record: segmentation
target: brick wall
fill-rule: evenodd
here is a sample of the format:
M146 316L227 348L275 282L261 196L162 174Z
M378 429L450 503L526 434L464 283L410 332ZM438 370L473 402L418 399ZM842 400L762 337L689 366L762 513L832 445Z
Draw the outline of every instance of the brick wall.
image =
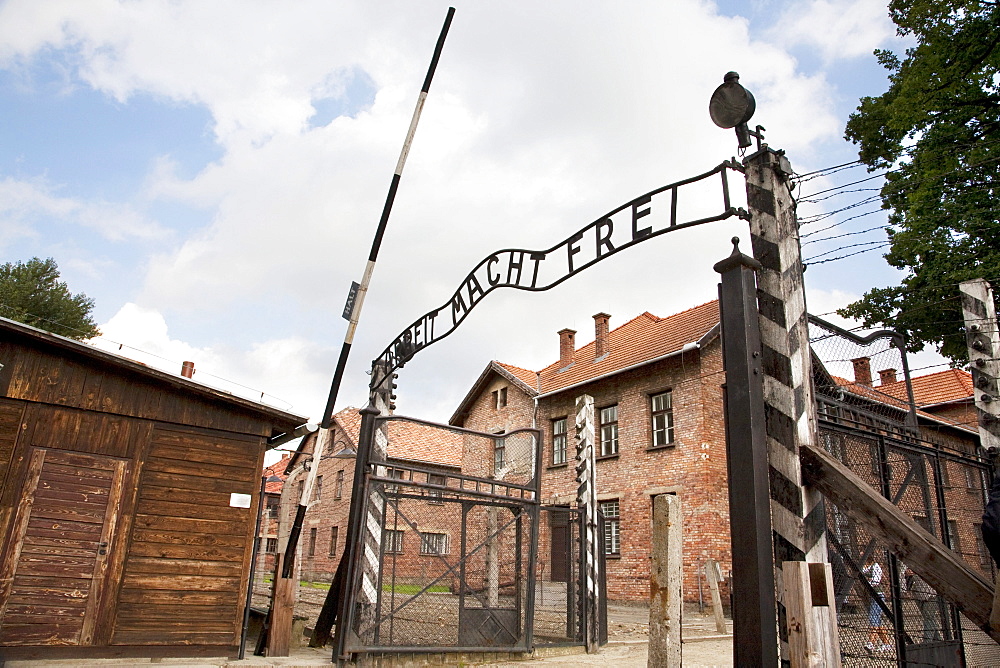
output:
M676 493L682 498L684 523L684 591L686 600L698 601L698 572L707 558L719 560L724 573L730 569L730 556L724 427L720 384L723 380L720 345L717 338L706 347L538 399L537 425L544 433L542 496L544 504L575 506L575 398L585 393L594 396L596 409L618 404L619 451L617 455L597 459L597 487L600 501L618 500L620 515L621 554L608 556L607 576L611 600L648 600L652 497L661 493ZM533 398L497 374L470 407L464 427L492 433L532 425ZM666 447L652 448L652 421L650 396L670 389L673 398L674 442ZM481 440L467 438L462 472L485 477L492 473L492 454ZM567 464L552 465L552 420L567 418ZM551 574L551 526L542 521L539 559L542 573ZM507 386L508 405L498 409L493 403L493 391Z

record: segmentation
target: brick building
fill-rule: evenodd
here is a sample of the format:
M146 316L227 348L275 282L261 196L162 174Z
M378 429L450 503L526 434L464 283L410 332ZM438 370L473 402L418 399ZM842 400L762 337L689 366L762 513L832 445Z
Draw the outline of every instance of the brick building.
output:
M358 408L346 408L334 416L323 455L319 464L314 492L306 514L300 540L300 569L302 580L327 581L332 579L342 554L347 530L354 473L354 467L361 422ZM400 498L410 490L403 480L398 487L389 484L388 492L399 508L386 513L385 552L394 561L397 574L415 583L436 577L442 569L441 561L434 558L435 553L448 554L458 535L454 522L441 516L439 494L425 491L426 500ZM429 480L433 485L436 476L459 472L461 464L461 439L451 432L408 422L390 422L387 476L402 479L404 472L391 466L417 465L430 472ZM322 431L305 436L296 452L285 460L286 489L278 494L283 498L281 517L285 527L291 524L317 439ZM275 540L269 547L280 548L280 540Z
M497 435L492 452L483 452L482 442L466 439L461 470L467 475L490 477L511 467L512 452L502 433L534 425L543 431L542 501L548 507L575 507L575 400L586 393L595 400L597 464L596 480L599 504L608 521L605 544L609 598L636 601L648 599L652 499L659 494L677 494L683 500L684 538L684 597L691 602L699 599L699 572L706 559L717 559L726 573L730 567L728 496L721 384L723 380L718 303L713 301L663 319L647 312L611 331L608 313L595 314L595 340L577 349L574 330L559 331L559 360L537 372L493 361L484 370L449 421L454 425ZM554 512L541 527L539 562L543 580L564 581L567 570L565 544L567 530Z

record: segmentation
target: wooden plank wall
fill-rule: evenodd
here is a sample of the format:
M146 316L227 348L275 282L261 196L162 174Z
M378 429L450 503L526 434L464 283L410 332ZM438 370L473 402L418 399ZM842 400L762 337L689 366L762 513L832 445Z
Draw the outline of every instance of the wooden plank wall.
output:
M236 432L270 436L270 422L234 406L228 406L181 388L171 391L161 383L129 370L88 359L86 364L68 357L51 354L29 347L19 347L3 370L9 381L6 391L8 398L64 406L70 406L86 410Z
M248 570L252 547L251 540L263 461L264 444L262 438L231 436L159 424L153 431L150 447L141 473L130 549L125 565L111 645L235 645L239 642L246 585L241 575ZM231 493L250 494L253 499L250 509L230 507Z

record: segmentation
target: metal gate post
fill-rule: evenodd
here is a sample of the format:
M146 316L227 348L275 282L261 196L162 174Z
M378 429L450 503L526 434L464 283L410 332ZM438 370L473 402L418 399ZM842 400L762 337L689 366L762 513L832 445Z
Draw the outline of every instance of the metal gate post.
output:
M734 238L734 251L730 257L716 264L714 269L722 275L719 291L722 328L723 357L726 376L724 394L732 558L734 666L776 666L778 662L778 637L767 456L763 378L754 271L762 267L759 262L739 252L738 239Z
M811 372L811 357L798 226L789 180L792 170L783 152L764 146L744 161L753 255L762 266L757 275L761 352L761 370L763 375L775 565L780 570L784 561L827 562L824 503L820 492L803 486L799 454L800 445L815 445L817 423ZM838 666L840 659L835 610L828 607L818 609L811 635L817 642L816 651L827 666ZM787 632L784 606L778 601L779 633L782 637L782 656L787 658Z
M379 412L372 402L360 412L362 419L360 429L347 531L345 539L344 554L342 561L345 571L339 596L334 650L332 659L339 667L349 658L346 654L346 648L353 623L353 611L359 562L363 543L362 539L365 509L366 475L375 426L374 419Z
M599 558L597 550L605 547L597 544L597 528L596 457L594 399L589 394L576 398L577 460L576 468L578 485L577 500L581 513L581 539L583 543L580 579L582 584L580 595L581 604L581 619L587 653L596 652L598 645L597 604L603 593L599 588Z

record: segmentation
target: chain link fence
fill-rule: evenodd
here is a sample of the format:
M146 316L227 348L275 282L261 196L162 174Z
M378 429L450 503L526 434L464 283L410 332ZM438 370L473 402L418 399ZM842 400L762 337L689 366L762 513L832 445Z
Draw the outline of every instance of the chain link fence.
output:
M950 421L918 410L914 405L906 361L899 338L883 332L861 338L813 318L809 332L814 353L814 371L821 442L824 448L992 582L996 570L982 539L981 520L991 468L977 453L975 434ZM1000 666L1000 647L942 597L872 535L828 503L827 514L829 553L833 569L842 658L845 666Z

